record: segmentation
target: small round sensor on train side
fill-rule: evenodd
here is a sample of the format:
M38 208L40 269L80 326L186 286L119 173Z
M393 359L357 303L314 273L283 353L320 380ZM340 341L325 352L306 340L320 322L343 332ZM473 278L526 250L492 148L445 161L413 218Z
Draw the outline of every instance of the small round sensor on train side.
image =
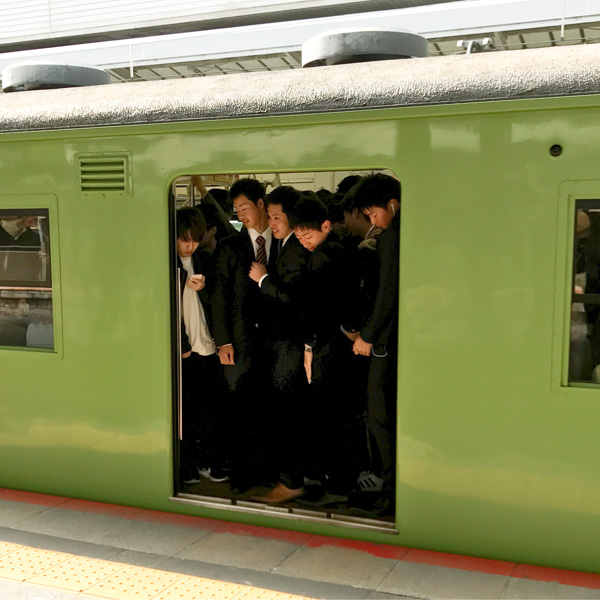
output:
M562 154L563 150L562 146L558 144L556 144L551 146L550 151L551 156L556 157L560 156Z

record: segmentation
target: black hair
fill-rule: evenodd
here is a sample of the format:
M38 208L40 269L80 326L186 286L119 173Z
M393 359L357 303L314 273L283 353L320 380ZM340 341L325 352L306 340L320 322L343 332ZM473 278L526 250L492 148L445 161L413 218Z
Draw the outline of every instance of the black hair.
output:
M217 240L221 239L229 234L224 224L219 211L215 206L211 204L203 203L200 208L200 209L206 220L206 229L207 231L214 227L215 227L217 231L215 237Z
M343 223L344 219L343 206L342 202L345 195L337 193L335 194L331 194L325 203L327 207L329 216L329 220L333 223Z
M395 199L401 202L401 186L398 180L390 176L380 173L378 173L364 178L352 189L355 206L361 211L372 207L380 207L385 208L391 199Z
M176 218L177 222L177 238L186 241L190 239L196 242L200 242L206 232L207 224L204 216L198 208L194 207L185 207L177 210Z
M315 192L318 197L327 205L333 196L332 192L324 188L322 188Z
M255 204L261 199L265 198L266 191L264 185L255 179L249 178L242 178L233 184L229 190L228 196L228 200L232 203L238 196L243 195Z
M219 188L211 188L209 192L226 214L227 213L233 211L233 204L230 198L229 198L227 190Z
M283 213L289 217L301 197L301 193L291 186L281 186L274 189L265 199L267 207L271 205L281 205Z
M342 180L338 185L336 192L337 193L345 194L355 185L361 180L361 176L357 175L349 175Z
M324 222L329 218L327 208L314 192L302 192L300 199L294 208L291 215L288 215L289 224L292 229L304 229L321 230Z

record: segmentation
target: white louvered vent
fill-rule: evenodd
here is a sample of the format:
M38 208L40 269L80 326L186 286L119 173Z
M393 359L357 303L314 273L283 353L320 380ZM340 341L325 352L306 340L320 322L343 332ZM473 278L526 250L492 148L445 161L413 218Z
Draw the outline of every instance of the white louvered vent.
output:
M118 155L79 156L80 176L80 191L86 193L93 193L95 192L106 193L114 192L119 193L128 193L130 188L129 181L129 161L127 155L120 154Z

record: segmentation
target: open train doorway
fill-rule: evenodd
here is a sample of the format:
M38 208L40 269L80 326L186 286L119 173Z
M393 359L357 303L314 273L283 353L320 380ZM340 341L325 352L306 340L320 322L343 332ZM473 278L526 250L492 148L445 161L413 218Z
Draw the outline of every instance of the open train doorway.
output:
M401 185L392 171L378 170L219 175L188 175L177 178L171 186L174 226L174 363L178 372L175 408L176 435L174 472L176 496L183 501L249 512L272 510L276 515L393 529L395 516L398 292Z

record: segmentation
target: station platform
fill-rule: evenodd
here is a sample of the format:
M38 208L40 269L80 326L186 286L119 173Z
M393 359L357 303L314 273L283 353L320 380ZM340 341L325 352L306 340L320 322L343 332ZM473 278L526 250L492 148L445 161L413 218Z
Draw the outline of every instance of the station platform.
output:
M64 600L83 597L116 600L193 600L197 599L262 600L419 598L479 598L502 599L533 598L600 598L600 575L529 566L521 564L338 539L134 508L5 489L0 489L0 599L5 600Z

